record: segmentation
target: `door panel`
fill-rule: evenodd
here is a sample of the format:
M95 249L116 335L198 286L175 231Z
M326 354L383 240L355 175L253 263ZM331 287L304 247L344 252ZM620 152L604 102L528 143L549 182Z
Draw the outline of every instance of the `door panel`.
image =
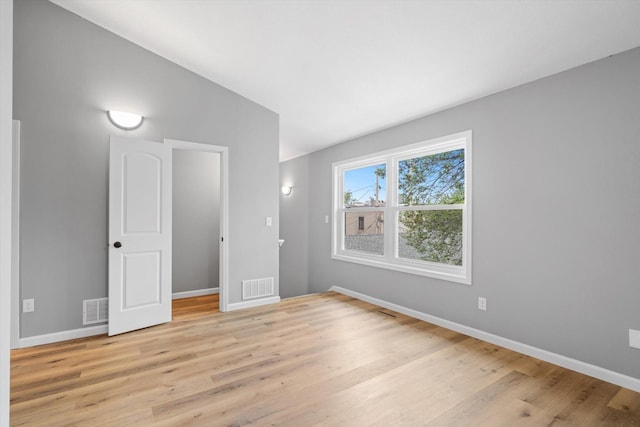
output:
M161 283L160 279L161 271L161 253L157 251L126 254L123 255L123 269L124 276L122 286L124 300L122 306L123 310L128 310L148 305L159 304L161 301L160 295Z
M123 184L122 188L124 192L123 203L123 235L129 235L143 233L161 233L161 218L162 210L160 189L162 166L162 159L156 156L136 152L123 154Z
M109 334L113 335L170 321L171 317L171 195L172 151L166 145L154 142L111 137L110 146L109 233Z

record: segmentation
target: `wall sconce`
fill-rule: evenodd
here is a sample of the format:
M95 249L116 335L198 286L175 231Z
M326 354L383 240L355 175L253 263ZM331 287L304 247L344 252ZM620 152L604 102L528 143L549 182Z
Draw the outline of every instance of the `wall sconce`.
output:
M282 194L286 196L287 196L291 195L292 191L292 186L282 186L281 189Z
M119 128L126 130L132 130L136 129L141 126L143 120L143 116L138 114L126 112L110 110L107 113L108 117L112 124Z

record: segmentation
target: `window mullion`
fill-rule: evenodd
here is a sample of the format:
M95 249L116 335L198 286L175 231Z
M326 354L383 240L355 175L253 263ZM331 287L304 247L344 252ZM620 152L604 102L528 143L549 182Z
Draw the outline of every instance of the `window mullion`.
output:
M398 207L398 211L409 211L432 210L465 210L465 204L444 204L442 205L420 205L404 206Z
M397 167L396 162L393 156L389 156L386 160L387 164L387 201L385 211L385 257L392 262L397 256L397 210L395 207L397 204Z

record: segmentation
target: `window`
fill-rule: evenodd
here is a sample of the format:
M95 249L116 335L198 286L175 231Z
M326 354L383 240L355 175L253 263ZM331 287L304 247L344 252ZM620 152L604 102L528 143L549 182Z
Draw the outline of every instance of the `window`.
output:
M333 218L332 258L443 279L467 284L471 284L471 131L460 133L333 164L334 213Z

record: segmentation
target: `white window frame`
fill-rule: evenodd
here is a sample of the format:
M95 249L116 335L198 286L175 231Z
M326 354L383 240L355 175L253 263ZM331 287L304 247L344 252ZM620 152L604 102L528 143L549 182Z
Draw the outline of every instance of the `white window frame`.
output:
M471 130L433 139L388 150L333 163L332 168L333 209L332 222L332 259L356 263L470 285L472 274L472 132ZM447 209L461 209L463 218L463 261L461 266L457 266L398 257L398 213L403 210L431 210L443 208L438 206L422 206L402 207L397 204L397 188L398 163L403 160L450 151L464 148L465 156L465 204L447 206ZM384 207L344 208L344 175L346 171L379 164L386 164L386 199ZM385 224L384 229L384 256L344 249L345 222L345 212L358 212L383 211Z

